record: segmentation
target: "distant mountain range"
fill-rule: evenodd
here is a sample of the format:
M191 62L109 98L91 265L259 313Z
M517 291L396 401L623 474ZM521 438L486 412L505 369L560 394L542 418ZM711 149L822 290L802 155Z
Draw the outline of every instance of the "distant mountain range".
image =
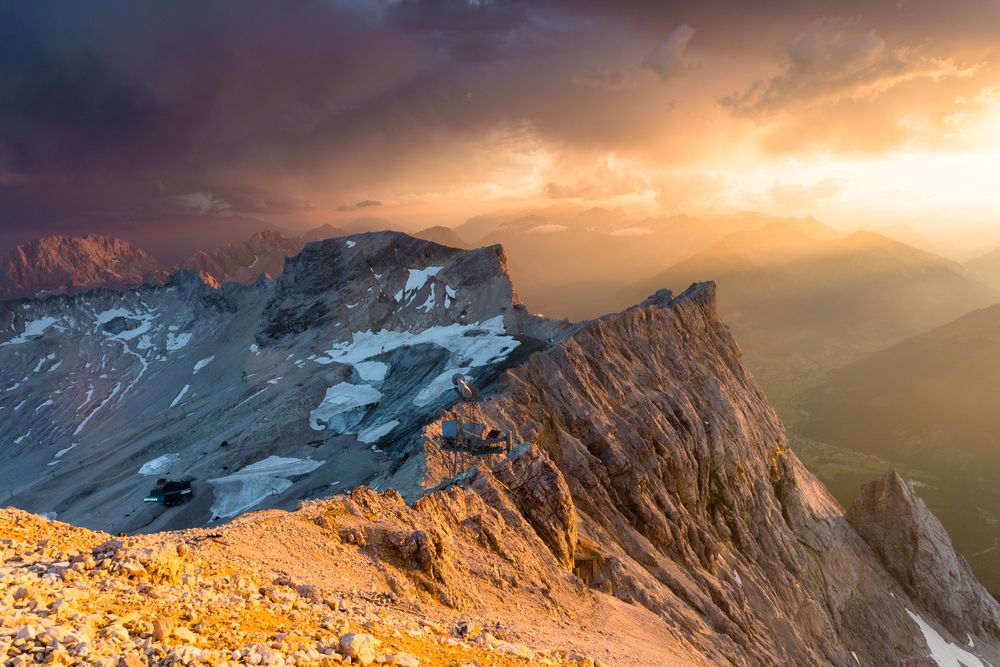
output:
M309 230L298 236L289 236L273 230L259 231L246 239L195 253L176 265L163 265L151 253L125 240L92 233L84 237L52 236L17 246L0 259L0 298L20 298L46 294L75 293L99 287L126 289L147 282L161 283L171 272L186 268L195 269L219 284L230 282L249 284L261 277L275 278L283 272L286 259L297 255L307 243L356 233L326 224ZM447 227L435 226L416 232L412 236L454 248L466 249L472 247ZM376 218L366 218L352 223L351 227L374 231L386 229L392 224Z
M871 232L857 232L844 236L820 224L771 224L757 230L738 232L725 237L707 249L626 290L620 298L624 303L663 287L678 288L710 276L720 286L720 309L734 330L750 365L788 422L796 421L788 401L803 387L815 382L824 372L984 306L1000 301L997 291L975 279L961 265Z

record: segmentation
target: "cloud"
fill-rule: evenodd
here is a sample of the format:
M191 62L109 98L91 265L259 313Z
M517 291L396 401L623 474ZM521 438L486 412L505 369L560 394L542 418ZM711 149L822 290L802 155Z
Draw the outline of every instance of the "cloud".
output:
M368 208L380 207L383 205L381 201L375 200L367 199L358 202L353 205L341 205L336 208L337 211L349 211Z
M210 192L193 192L174 196L173 200L177 206L176 213L203 215L214 215L229 214L233 212L231 204L227 201Z
M769 191L769 197L772 202L786 209L801 210L816 210L817 206L823 202L836 196L842 192L843 186L842 181L829 177L812 184L774 184Z
M599 67L574 74L571 78L571 82L577 85L614 91L622 90L634 85L634 78L629 71L621 69L612 69L604 67Z
M574 170L561 181L549 181L545 186L544 190L546 197L554 199L570 199L603 200L619 196L639 193L648 189L648 184L645 178L610 160L604 160L593 168L586 170Z
M664 40L644 56L641 65L656 73L662 81L667 81L686 69L689 65L686 55L688 45L696 30L687 24L682 24L674 29Z
M962 68L949 59L931 57L909 48L890 48L874 29L865 29L854 20L824 19L813 23L785 46L783 71L771 78L759 80L741 92L722 97L721 104L738 115L761 121L803 105L815 103L834 103L844 100L872 100L905 82L920 79L935 81L950 77L968 77L976 68Z
M715 208L730 186L729 179L726 175L705 171L678 170L660 175L653 182L656 194L656 200L666 211L681 212L698 211Z

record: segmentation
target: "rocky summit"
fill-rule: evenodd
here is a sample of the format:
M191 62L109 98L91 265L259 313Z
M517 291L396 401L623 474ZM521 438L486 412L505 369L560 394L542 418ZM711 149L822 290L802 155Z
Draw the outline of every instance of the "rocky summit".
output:
M221 285L192 269L174 274L162 284L0 303L0 485L14 508L0 512L0 650L10 665L51 664L744 665L937 665L975 667L1000 663L1000 609L955 552L944 530L907 482L893 473L867 487L847 514L799 461L774 411L741 361L740 349L717 313L715 284L699 283L677 296L663 290L623 312L575 325L531 315L518 301L499 245L464 251L389 231L308 243L277 279ZM190 495L177 504L143 503L158 480L180 484Z
M149 281L157 281L165 277L166 272L152 255L126 241L95 234L91 234L81 238L60 236L48 237L15 247L0 259L0 298L28 297L48 293L73 293L102 286L122 289Z

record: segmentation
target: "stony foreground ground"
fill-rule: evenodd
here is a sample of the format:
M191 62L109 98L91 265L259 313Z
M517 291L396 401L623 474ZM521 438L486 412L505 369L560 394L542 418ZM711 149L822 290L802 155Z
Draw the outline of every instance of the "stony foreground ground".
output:
M212 534L118 538L45 520L16 510L2 510L0 514L0 655L8 667L38 663L61 665L259 665L380 664L399 665L594 665L602 662L567 651L536 652L500 627L485 628L468 618L447 625L424 618L420 613L403 609L391 594L349 591L330 599L312 585L285 578L253 577L236 563L212 562L198 555L200 542L220 540Z

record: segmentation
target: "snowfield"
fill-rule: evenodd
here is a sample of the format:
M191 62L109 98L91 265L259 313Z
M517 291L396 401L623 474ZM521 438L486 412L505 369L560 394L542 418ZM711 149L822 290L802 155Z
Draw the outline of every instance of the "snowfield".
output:
M49 316L45 316L38 319L26 322L24 330L21 334L11 339L0 344L0 346L4 346L25 343L32 339L42 335L50 327L58 322L59 318Z
M920 616L906 609L907 614L917 623L924 637L930 651L930 657L934 658L940 667L986 667L985 663L976 656L949 642L944 638Z
M434 402L451 389L454 375L471 373L473 369L504 360L520 343L513 336L507 335L502 315L472 324L457 323L435 326L417 332L389 330L354 332L351 340L335 344L326 352L326 356L313 358L314 362L321 365L336 363L351 365L362 381L376 383L383 382L390 368L387 363L371 361L374 357L403 348L421 345L432 345L448 351L448 360L443 370L412 397L413 406L424 407ZM310 415L310 426L315 430L331 429L344 434L358 424L365 415L368 408L381 398L381 393L370 385L358 385L341 383L329 389L323 401Z
M364 416L368 407L378 402L382 395L378 390L368 385L357 385L346 382L342 382L329 388L323 400L318 407L310 412L310 427L316 430L330 429L339 432L345 432L359 423Z
M180 460L180 453L168 453L144 463L138 470L138 474L145 476L157 476L170 472L171 468Z
M246 466L234 474L207 480L214 488L214 500L211 511L215 518L230 518L255 506L269 496L279 494L288 489L294 483L288 478L309 474L326 462L322 460L305 459L271 456L265 459Z

